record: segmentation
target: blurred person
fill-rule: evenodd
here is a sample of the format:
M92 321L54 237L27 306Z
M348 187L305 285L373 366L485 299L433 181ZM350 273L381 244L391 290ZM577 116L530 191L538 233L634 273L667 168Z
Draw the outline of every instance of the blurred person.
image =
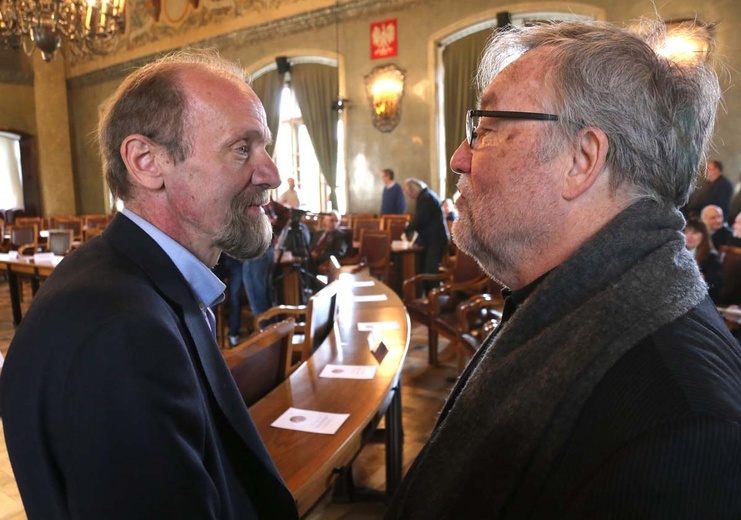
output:
M705 223L696 219L688 219L684 231L687 248L693 255L698 265L701 274L708 286L708 292L712 300L716 302L718 293L723 283L723 279L722 266L720 256L714 246L709 232Z
M450 238L449 231L444 219L439 196L420 180L415 178L405 179L404 186L405 194L416 202L416 209L413 217L406 227L406 235L411 238L414 232L419 233L415 244L423 247L421 272L433 274L438 273L440 264L447 249ZM434 283L426 283L427 290L434 288Z
M455 221L457 218L457 213L455 210L455 206L451 198L446 198L442 203L441 207L446 221Z
M723 174L723 166L721 162L716 160L707 162L705 175L698 183L697 187L690 197L688 202L684 209L687 216L694 217L705 207L709 205L715 205L720 207L724 215L729 214L731 201L733 194L733 185Z
M301 203L299 194L295 181L292 177L288 177L286 181L288 186L286 190L279 197L277 202L285 206L292 208L299 208Z
M389 169L384 169L381 173L382 180L384 187L380 214L406 214L406 202L403 191L400 185L394 181L395 175L393 170Z
M323 225L324 229L315 231L312 235L309 246L311 261L311 269L314 274L326 272L326 264L329 260L331 256L335 256L338 260L346 255L348 247L348 241L345 233L339 229L339 225L341 217L339 211L334 210L324 217Z
M733 235L733 230L725 222L723 216L723 211L719 206L713 205L708 205L703 208L701 212L701 220L706 226L712 238L712 242L715 249L718 249L729 241Z
M39 290L12 341L0 382L0 400L5 440L28 519L227 519L298 518L295 501L270 458L218 348L211 306L223 299L224 284L210 271L222 251L239 260L259 256L270 244L270 225L261 208L279 182L278 171L264 147L271 139L262 105L248 84L242 68L211 53L193 51L174 54L140 68L127 77L105 105L99 122L99 140L109 189L125 206L101 235L79 247L62 261Z
M406 474L386 517L406 520L468 518L509 519L655 519L741 519L741 352L716 310L683 235L684 219L677 209L685 204L710 142L721 91L713 66L701 60L677 64L657 52L665 37L665 25L658 20L637 25L635 32L602 22L567 22L512 27L494 34L484 50L478 72L479 104L466 114L466 137L451 158L451 167L459 176L458 218L452 227L456 246L475 257L486 272L507 287L501 324L484 342L456 382L429 439Z

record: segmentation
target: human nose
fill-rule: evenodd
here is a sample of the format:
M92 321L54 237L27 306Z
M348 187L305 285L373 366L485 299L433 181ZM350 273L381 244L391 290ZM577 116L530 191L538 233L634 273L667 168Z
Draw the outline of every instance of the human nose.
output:
M450 162L450 167L452 171L458 174L463 174L470 173L471 161L471 151L466 140L463 140L452 156Z
M278 188L281 183L279 173L276 165L272 159L268 154L266 150L262 149L260 160L253 175L252 183L258 185L264 185L272 189Z

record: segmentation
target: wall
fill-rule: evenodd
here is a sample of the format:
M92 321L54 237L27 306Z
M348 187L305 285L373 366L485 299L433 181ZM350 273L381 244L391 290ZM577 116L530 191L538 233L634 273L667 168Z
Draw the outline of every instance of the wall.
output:
M0 128L20 130L35 135L36 131L34 89L32 84L20 84L4 83L0 82Z
M301 16L272 27L273 35L267 38L259 29L235 31L210 40L225 56L238 59L249 69L278 56L310 47L328 53L338 50L344 58L343 77L350 106L346 112L348 197L351 211L378 211L382 186L378 171L385 167L394 168L400 180L414 175L439 189L435 120L435 40L461 26L484 17L482 3L477 0L399 0L384 3L364 2L355 9L342 8L337 15L330 7L315 14ZM732 0L710 0L701 4L687 0L667 0L657 8L665 19L692 17L719 24L714 33L718 42L714 55L727 63L719 67L726 99L726 112L719 113L713 157L724 161L727 175L735 182L741 171L741 103L734 84L737 70L741 70L741 32L733 30L741 21L741 13ZM79 212L99 212L105 205L105 194L97 151L91 137L97 121L97 106L113 91L131 63L70 78L69 83L70 124L78 208ZM406 94L403 102L401 124L390 133L384 134L372 127L363 78L376 66L394 62L406 72ZM595 0L587 4L503 1L486 3L485 10L492 15L501 10L519 11L552 10L603 13L606 20L623 23L654 12L653 3L646 0ZM399 56L386 60L370 60L369 23L397 17L399 30ZM33 116L27 117L24 112L34 110L31 102L5 117L33 123ZM19 88L0 84L0 126L4 125L2 107L17 104L7 102L2 89ZM193 39L191 35L170 41L171 46ZM338 17L341 21L339 28L334 25Z

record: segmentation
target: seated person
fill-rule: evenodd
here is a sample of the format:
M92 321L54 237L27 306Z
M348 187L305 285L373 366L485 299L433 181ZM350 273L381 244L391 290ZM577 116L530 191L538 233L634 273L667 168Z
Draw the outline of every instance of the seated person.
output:
M340 215L338 211L334 210L328 215L324 217L324 229L313 233L309 247L311 259L311 267L314 273L326 272L327 268L327 263L332 255L339 259L347 253L348 243L346 235L343 231L339 229Z
M698 265L700 272L708 286L708 293L714 302L723 283L722 265L720 257L714 248L707 227L702 221L690 218L687 222L684 232L686 239L687 249L694 253L694 257Z
M452 199L448 198L443 201L441 207L446 221L455 221L458 216L455 210L455 206Z
M701 216L702 222L706 225L711 237L714 248L717 249L726 244L733 236L733 231L725 222L722 209L716 205L707 205L702 209Z

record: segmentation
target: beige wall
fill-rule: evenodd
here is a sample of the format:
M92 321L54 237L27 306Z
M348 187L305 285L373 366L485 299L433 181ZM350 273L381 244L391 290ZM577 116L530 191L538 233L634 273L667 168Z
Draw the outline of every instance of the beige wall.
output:
M483 16L481 2L477 0L433 0L405 5L385 4L382 9L369 8L365 13L345 17L338 30L330 18L312 28L277 28L281 35L252 42L248 34L237 37L219 38L217 42L225 56L239 59L244 66L254 69L255 64L310 47L330 54L339 49L344 59L343 78L350 107L346 112L348 199L351 211L377 211L380 205L381 182L377 172L384 167L392 167L399 178L418 177L439 189L435 121L435 39ZM736 92L736 70L741 70L741 33L733 29L741 24L741 11L731 0L712 0L702 3L686 0L669 0L660 5L660 14L666 19L697 16L701 20L721 24L716 28L717 48L714 55L727 62L727 68L719 68L726 97L726 113L720 112L715 139L716 151L712 155L724 161L727 175L735 182L741 170L741 100ZM105 205L105 194L97 152L91 136L96 123L98 106L120 81L120 73L101 81L73 81L68 94L73 161L78 208L79 212L99 212ZM374 66L393 63L406 71L406 93L403 103L401 124L390 133L384 135L372 126L365 92L364 77ZM642 15L650 16L655 8L646 0L596 0L587 3L519 2L510 0L485 4L491 18L499 10L521 11L548 10L601 13L610 21L625 23ZM395 17L399 21L399 56L386 60L370 61L369 23ZM11 110L8 118L33 124L33 116L25 116L24 112L33 110L33 96L15 112L2 94L8 87L25 92L22 87L0 86L0 126L4 126L3 110Z
M37 134L36 133L35 106L33 85L21 85L0 83L0 128L7 129L13 129L23 131L33 135Z

